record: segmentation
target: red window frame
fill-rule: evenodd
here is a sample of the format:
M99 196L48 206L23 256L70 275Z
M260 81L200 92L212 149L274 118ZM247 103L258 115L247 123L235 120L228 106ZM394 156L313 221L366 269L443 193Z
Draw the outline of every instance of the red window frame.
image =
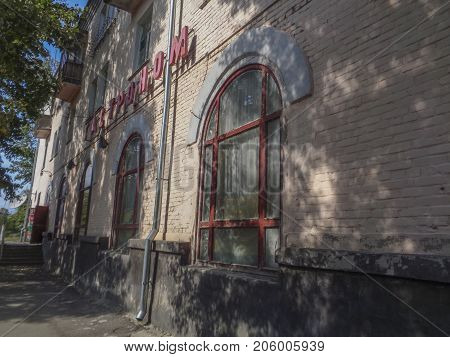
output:
M144 168L144 147L142 137L136 133L130 136L123 148L119 162L117 174L116 185L113 227L113 233L112 246L117 248L118 243L117 236L119 231L126 230L133 231L133 235L137 233L139 228L139 201ZM134 207L133 214L133 224L123 224L119 222L122 210L123 185L126 177L137 173L139 171L136 182ZM125 171L125 159L124 157L128 146L135 138L138 138L140 142L140 147L137 167L127 171Z
M60 231L64 217L65 202L67 193L67 186L66 188L67 179L64 175L61 180L58 192L57 201L57 206L54 227L54 237L57 238L59 237Z
M267 81L270 75L275 82L281 97L280 85L272 72L267 66L256 64L251 64L240 69L232 74L225 82L216 95L207 113L207 119L203 127L200 166L200 181L199 200L200 204L198 214L196 256L198 261L220 266L238 266L242 268L265 270L275 270L265 265L265 228L280 228L280 218L266 218L266 205L267 151L266 145L267 133L267 124L271 121L280 120L282 109L268 115L266 113ZM225 140L255 128L259 128L259 182L258 219L226 220L215 220L215 216L218 170L218 163L219 143ZM220 99L233 81L246 72L257 70L262 71L262 88L261 113L260 117L252 121L218 136L219 131ZM258 263L256 267L236 264L229 264L214 260L213 254L214 234L214 228L237 228L239 227L249 227L258 228ZM209 216L209 221L202 221L203 198L208 196L204 195L205 165L205 148L212 145L212 159ZM201 232L207 228L209 232L208 247L208 260L200 259ZM207 132L214 113L215 115L215 134L213 138L206 140ZM281 211L281 200L280 202L280 213Z
M88 226L89 218L90 205L92 190L92 185L93 171L91 174L91 181L88 187L84 187L84 184L87 170L90 166L93 169L92 163L88 162L85 166L81 180L79 184L78 195L78 202L76 214L76 218L74 236L75 240L78 240L81 231L83 235L86 235ZM84 198L84 192L89 190L87 208L88 212L86 222L83 226L81 223L82 210Z

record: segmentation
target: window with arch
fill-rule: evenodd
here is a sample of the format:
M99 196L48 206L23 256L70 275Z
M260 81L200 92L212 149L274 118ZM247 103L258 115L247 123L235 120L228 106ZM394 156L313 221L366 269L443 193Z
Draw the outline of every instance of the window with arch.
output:
M93 167L91 163L85 165L81 179L79 184L78 193L78 201L75 228L74 236L77 241L80 235L87 235L87 230L89 217L90 203L92 187Z
M250 65L236 72L229 78L218 92L208 112L202 139L202 159L199 222L197 256L200 261L256 267L260 269L276 268L275 252L279 245L281 172L280 159L280 117L282 106L281 94L276 79L267 67L260 65Z
M48 184L45 197L44 204L46 206L48 206L50 201L50 197L53 190L53 184L52 182Z
M114 220L114 246L121 247L125 246L128 240L134 237L138 233L139 225L141 198L144 164L144 148L142 138L137 134L133 134L128 140L123 149L119 163L118 168L116 186L115 209Z
M67 194L67 181L65 175L61 180L58 192L56 210L55 222L54 227L54 236L55 238L59 237L60 234L63 221L65 205L65 202Z

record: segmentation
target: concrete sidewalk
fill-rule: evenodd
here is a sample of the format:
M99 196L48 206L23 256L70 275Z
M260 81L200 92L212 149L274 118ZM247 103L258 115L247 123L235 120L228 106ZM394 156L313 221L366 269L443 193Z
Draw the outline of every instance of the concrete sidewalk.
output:
M46 273L39 267L0 266L0 336L123 336L167 336L166 334L154 328L139 324L124 313L121 309L110 302L87 296L80 295L74 288L70 287L61 292L67 286L64 282L53 277Z

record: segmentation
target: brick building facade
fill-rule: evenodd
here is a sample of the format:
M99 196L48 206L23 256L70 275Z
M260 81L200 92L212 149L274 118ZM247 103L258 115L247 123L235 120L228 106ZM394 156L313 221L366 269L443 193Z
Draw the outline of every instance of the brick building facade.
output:
M173 76L163 190L161 228L152 247L148 321L179 334L204 335L439 335L449 330L450 266L449 182L450 44L449 7L445 1L333 1L305 0L183 1L176 1L175 34L180 41L187 25L188 53L171 67ZM164 90L163 77L156 79L158 52L167 50L170 1L88 1L79 48L68 52L60 68L62 85L53 103L51 116L43 118L35 130L40 139L33 190L33 206L49 206L47 233L43 235L48 268L78 282L81 287L112 296L134 312L138 306L144 242L152 225ZM149 78L148 89L136 94L142 82L143 75Z

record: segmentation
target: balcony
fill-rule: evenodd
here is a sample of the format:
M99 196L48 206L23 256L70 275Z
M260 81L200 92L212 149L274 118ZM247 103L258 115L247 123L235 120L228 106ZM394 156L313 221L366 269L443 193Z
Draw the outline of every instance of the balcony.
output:
M36 122L35 129L34 133L36 138L41 139L47 139L50 134L51 130L51 115L47 114L42 114Z
M59 88L56 94L56 97L62 100L67 102L71 102L75 99L79 92L81 88L81 83L83 66L78 59L72 59L63 54L61 62L59 69Z
M136 11L139 6L143 1L144 0L104 0L105 3L109 4L132 14Z

